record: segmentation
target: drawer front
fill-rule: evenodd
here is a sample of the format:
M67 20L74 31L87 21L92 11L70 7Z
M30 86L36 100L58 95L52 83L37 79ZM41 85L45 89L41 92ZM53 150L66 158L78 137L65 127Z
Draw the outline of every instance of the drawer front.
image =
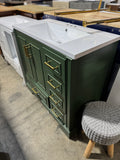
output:
M35 83L29 80L26 82L27 87L29 88L32 93L33 94L37 96L39 92L39 91L36 86Z
M62 79L64 82L65 78L65 64L66 58L65 58L58 56L57 51L53 51L49 49L46 47L42 47L42 51L43 55L42 53L43 58L42 56L44 71L45 69L45 75L46 73L46 72L53 73L54 76L60 78L58 79Z
M41 101L43 104L44 105L48 107L46 108L49 108L48 97L48 96L44 90L40 89L35 85L34 86L32 89L33 93L38 96L38 97Z
M51 90L49 90L49 95L50 105L51 103L55 105L57 109L58 108L62 113L65 113L65 104L63 100L63 99L60 98L56 93Z
M46 79L47 77L46 83L47 81L46 86L47 90L52 89L59 94L63 94L63 84L59 81L53 76L48 73Z
M36 95L33 91L33 89L34 85L30 82L27 81L26 85L31 92L32 94Z
M48 97L49 96L47 96L41 92L40 93L39 91L38 96L43 104L44 105L48 107L46 108L49 108Z
M62 73L61 67L61 63L53 58L46 54L45 56L45 60L44 63L49 69L53 70L53 72L59 75L63 74Z
M59 108L56 108L56 107L52 102L50 106L50 111L53 116L60 122L63 124L65 123L65 119L63 114L57 109Z
M32 93L33 94L39 98L41 102L41 104L42 102L44 106L45 105L48 109L49 107L48 96L45 91L41 89L41 91L36 85L36 84L29 81L29 82L26 83L27 86Z

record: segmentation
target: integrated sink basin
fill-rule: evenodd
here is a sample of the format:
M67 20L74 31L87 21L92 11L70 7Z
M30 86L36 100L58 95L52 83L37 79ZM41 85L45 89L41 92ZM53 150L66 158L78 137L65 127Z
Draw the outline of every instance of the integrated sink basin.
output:
M57 45L67 43L65 42L69 42L76 39L84 37L90 35L86 32L82 31L79 29L73 26L60 24L54 23L49 21L45 21L42 23L33 25L29 27L28 26L28 31L29 31L36 35L40 36L41 39L49 42L50 43Z
M18 25L14 25L14 28L19 31L31 37L60 52L70 58L75 59L76 59L87 54L103 47L114 42L119 40L120 38L120 36L118 35L113 34L97 30L68 23L55 20L51 19L46 19L44 20L36 21L32 23L24 23L24 25L20 24Z

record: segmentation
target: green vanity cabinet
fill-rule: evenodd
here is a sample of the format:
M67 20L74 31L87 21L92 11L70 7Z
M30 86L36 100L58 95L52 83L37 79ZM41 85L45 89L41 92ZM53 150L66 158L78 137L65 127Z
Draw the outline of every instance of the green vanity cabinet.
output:
M60 53L52 49L29 37L17 31L15 31L19 50L19 57L22 67L27 87L31 90L31 92L38 96L40 99L41 95L47 98L42 98L41 102L44 104L48 104L47 109L49 108L49 110L53 116L57 119L60 124L62 125L66 124L66 91L65 87L66 79L65 70L67 58Z
M79 128L81 122L80 121L84 106L87 102L97 100L101 100L103 94L106 90L108 84L115 58L116 54L117 42L113 42L113 43L102 48L92 52L77 59L72 59L53 49L25 34L15 29L14 31L16 38L18 46L19 52L19 57L23 71L25 79L27 85L31 90L33 92L39 97L42 103L46 106L49 111L59 123L61 127L68 137L72 137L76 133Z

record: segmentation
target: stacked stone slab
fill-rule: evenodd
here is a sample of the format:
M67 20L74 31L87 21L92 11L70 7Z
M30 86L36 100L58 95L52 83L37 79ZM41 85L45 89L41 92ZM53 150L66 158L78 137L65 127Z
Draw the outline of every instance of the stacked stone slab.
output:
M90 9L94 10L92 9L97 9L99 5L99 1L95 1L89 0L91 1L87 0L80 0L78 1L74 0L70 1L72 0L66 0L62 1L56 0L57 1L54 0L53 3L53 7L60 8L61 9L70 8L84 10ZM102 8L104 8L104 2L103 0L101 7Z
M97 9L99 5L99 1L70 1L69 4L70 9L71 8L84 10L87 9ZM104 2L102 2L101 8L104 8Z

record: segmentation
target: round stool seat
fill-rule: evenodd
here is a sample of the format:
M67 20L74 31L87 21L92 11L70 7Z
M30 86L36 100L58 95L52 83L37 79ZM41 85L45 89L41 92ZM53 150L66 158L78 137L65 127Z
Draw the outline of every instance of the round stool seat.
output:
M118 106L113 106L102 101L99 101L95 102L91 102L87 104L85 109L83 113L82 122L82 127L87 137L91 140L100 144L105 145L109 145L114 144L120 140L120 107Z

